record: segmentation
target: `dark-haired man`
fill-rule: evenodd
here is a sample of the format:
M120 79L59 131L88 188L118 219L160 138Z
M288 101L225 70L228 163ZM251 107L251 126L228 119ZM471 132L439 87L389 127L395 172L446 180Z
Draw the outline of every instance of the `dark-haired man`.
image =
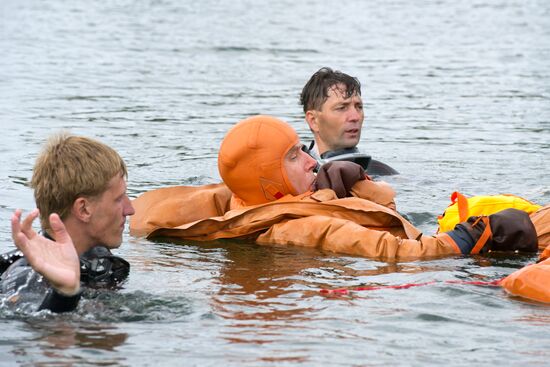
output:
M302 90L300 100L305 114L305 118L314 136L314 146L310 146L310 152L314 157L318 157L322 160L349 160L359 164L371 175L390 175L398 173L395 169L377 160L372 159L367 155L359 153L357 146L360 139L362 126L364 118L363 104L361 96L361 85L357 78L348 75L339 71L335 71L328 67L324 67L313 74Z

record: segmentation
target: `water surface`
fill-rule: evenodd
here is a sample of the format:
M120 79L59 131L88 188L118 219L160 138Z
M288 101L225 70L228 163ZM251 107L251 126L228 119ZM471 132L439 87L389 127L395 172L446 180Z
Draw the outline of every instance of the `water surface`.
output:
M515 193L539 203L550 203L550 41L550 4L545 1L355 1L339 4L321 1L234 2L157 0L94 2L53 0L20 2L7 0L0 3L0 125L2 129L0 184L0 251L12 249L8 220L15 208L33 209L32 193L28 186L35 157L47 136L62 129L100 139L117 149L129 165L129 193L134 197L145 191L170 185L196 185L219 182L215 156L224 133L238 120L256 113L272 114L290 122L307 143L311 138L298 103L299 92L311 74L322 66L332 66L361 79L367 117L359 148L398 169L402 175L386 178L398 191L398 208L427 234L436 231L436 216L446 207L454 190L469 194ZM222 365L249 366L308 365L489 365L546 364L548 357L550 308L509 298L500 288L444 283L449 280L497 280L535 258L518 256L484 259L465 257L395 264L298 248L264 247L227 241L204 244L140 240L126 235L118 253L133 265L130 279L119 293L100 292L70 315L27 314L0 311L0 365ZM434 282L424 287L358 292L342 297L325 297L318 291L323 288Z

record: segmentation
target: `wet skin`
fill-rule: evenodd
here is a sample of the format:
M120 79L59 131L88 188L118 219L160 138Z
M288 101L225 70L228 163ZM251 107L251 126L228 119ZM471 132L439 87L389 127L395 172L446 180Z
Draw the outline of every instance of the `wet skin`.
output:
M364 118L363 103L360 95L355 94L346 99L346 91L344 85L337 85L328 90L328 97L319 111L315 110L306 111L306 119L314 135L320 155L327 151L354 147L358 144L361 134L362 125Z
M313 190L313 185L315 181L315 175L313 171L317 164L317 161L308 154L302 149L303 144L297 143L286 153L284 160L284 165L288 179L289 179L294 190L295 190L294 195L298 195Z

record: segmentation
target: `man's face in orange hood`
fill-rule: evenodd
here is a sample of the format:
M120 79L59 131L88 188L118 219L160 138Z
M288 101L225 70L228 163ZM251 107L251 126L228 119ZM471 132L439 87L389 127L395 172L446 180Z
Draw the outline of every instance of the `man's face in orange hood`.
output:
M317 164L316 160L302 150L303 144L297 143L286 153L284 160L284 167L289 181L296 192L295 195L299 195L308 191L313 191L313 185L315 181L315 175L313 171Z

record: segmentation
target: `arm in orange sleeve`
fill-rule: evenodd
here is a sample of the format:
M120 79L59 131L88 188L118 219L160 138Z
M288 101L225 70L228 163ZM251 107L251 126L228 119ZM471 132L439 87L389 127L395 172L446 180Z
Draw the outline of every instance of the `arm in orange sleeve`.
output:
M550 245L550 205L546 205L534 213L530 214L530 219L534 226L537 233L538 243L539 249L541 250Z
M273 225L268 231L260 235L255 242L259 244L278 244L313 247L333 252L394 261L407 261L417 259L455 255L460 254L460 250L445 233L434 237L428 236L421 236L418 240L401 238L393 235L387 231L369 229L349 220L325 216L310 216Z
M228 210L232 192L223 184L213 184L202 186L179 186L156 189L144 193L132 201L135 213L130 219L130 232L132 236L146 236L159 228L173 228L183 224L206 218L222 215Z
M390 185L385 182L381 181L373 181L367 178L368 179L359 181L352 187L351 192L353 196L369 200L389 208L396 211L395 196L395 191Z

